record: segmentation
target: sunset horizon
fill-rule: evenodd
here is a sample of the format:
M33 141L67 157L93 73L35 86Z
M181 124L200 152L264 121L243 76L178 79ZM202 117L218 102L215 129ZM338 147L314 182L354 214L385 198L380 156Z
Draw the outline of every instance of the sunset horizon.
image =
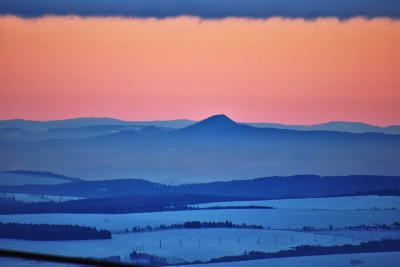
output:
M259 123L274 124L290 126L310 126L323 124L336 123L357 123L364 124L373 126L382 127L399 126L400 124L379 125L357 121L333 120L329 121L325 121L308 124L293 124L270 121L239 120L232 117L229 114L220 112L215 114L209 114L195 118L180 117L174 118L168 118L162 119L154 118L146 120L138 119L124 119L113 117L104 116L104 117L91 116L73 117L58 118L46 120L42 120L21 118L0 119L0 121L5 121L22 120L27 121L48 122L69 120L86 119L107 119L118 120L124 122L159 122L157 121L163 122L185 120L189 121L198 122L217 115L224 115L235 122L240 123Z
M272 123L309 125L334 121L348 121L383 126L400 124L400 81L398 77L400 66L400 23L397 19L353 17L342 21L337 18L319 18L312 20L275 17L264 19L237 18L207 19L185 16L165 19L108 17L48 16L27 19L10 15L0 16L0 58L3 63L0 67L0 120L19 118L44 121L80 117L111 117L124 120L169 120L182 118L196 120L224 111L237 121L268 122Z

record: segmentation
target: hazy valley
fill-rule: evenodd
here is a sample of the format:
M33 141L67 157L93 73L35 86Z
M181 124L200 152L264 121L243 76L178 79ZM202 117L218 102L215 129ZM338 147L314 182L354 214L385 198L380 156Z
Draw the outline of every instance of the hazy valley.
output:
M18 122L18 128L0 128L0 170L44 170L90 180L132 178L137 178L160 182L190 183L195 182L207 182L219 180L249 179L270 176L286 176L302 174L313 174L326 176L358 174L385 175L400 175L400 135L379 133L353 133L345 132L320 130L304 131L270 128L259 128L234 122L224 115L218 115L196 123L183 120L168 122L131 123L123 126L120 121L104 119L104 123L114 122L121 125L89 125L100 120L84 119L68 122L41 123L37 122ZM39 133L25 130L33 125L43 130L46 124L51 128ZM57 125L76 125L72 128L53 128ZM16 125L14 121L3 121L0 125ZM348 128L352 130L351 123ZM78 127L83 124L87 126Z

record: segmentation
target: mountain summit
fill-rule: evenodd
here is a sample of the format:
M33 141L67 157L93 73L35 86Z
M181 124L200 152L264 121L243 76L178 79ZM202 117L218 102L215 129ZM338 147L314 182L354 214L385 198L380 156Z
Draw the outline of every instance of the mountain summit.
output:
M186 129L188 129L198 131L217 131L232 128L238 126L238 124L225 115L221 114L222 115L215 115L210 117L190 126L186 127Z

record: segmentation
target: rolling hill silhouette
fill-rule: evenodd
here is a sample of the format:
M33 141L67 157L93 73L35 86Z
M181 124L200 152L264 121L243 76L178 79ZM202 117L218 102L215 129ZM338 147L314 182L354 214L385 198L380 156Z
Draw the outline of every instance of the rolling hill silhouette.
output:
M141 130L130 129L100 136L63 140L52 139L35 142L0 141L0 170L7 171L18 165L18 169L45 170L90 179L142 178L153 181L161 181L168 177L186 182L205 182L219 180L243 179L279 175L284 176L302 174L335 175L368 174L375 175L400 175L400 135L391 135L379 133L363 133L359 134L333 131L300 131L271 128L258 128L237 123L224 115L216 115L184 128L168 131L152 127ZM379 168L370 166L374 162L380 162Z
M245 180L238 180L222 182L187 184L176 186L155 183L139 179L130 179L87 181L78 180L67 183L51 184L0 185L1 192L15 193L60 195L76 197L91 198L117 197L122 196L164 195L173 194L202 195L232 197L255 198L261 199L266 198L292 198L336 196L346 194L354 194L358 192L384 191L388 194L399 194L400 186L400 176L371 176L363 175L322 177L314 175L297 175L288 177L268 177Z

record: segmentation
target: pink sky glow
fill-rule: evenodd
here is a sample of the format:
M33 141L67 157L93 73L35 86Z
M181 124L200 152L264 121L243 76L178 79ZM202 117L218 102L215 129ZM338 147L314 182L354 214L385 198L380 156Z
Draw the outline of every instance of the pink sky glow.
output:
M382 126L400 123L400 21L385 19L368 20L357 18L342 22L335 19L321 19L310 21L275 18L264 20L228 19L220 20L202 20L186 17L165 20L147 19L48 17L32 20L26 20L10 16L0 17L0 119L22 118L36 120L49 120L79 117L111 117L126 120L163 120L184 118L198 120L214 114L224 113L236 121L273 122L287 124L312 124L331 121L358 121Z

